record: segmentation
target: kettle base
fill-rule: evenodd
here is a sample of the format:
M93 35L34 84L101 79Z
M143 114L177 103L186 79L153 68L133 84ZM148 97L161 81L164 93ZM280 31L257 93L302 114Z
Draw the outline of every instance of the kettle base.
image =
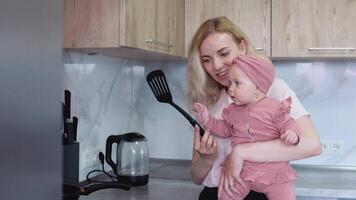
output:
M118 182L132 185L133 186L143 186L147 184L148 183L149 175L135 176L131 176L117 175L118 181Z

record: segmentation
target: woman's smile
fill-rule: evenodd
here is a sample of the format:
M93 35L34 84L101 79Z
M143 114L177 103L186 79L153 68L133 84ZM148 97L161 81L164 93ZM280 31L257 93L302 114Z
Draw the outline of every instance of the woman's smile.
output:
M228 69L223 71L222 71L218 73L216 73L216 76L220 78L220 79L224 79L228 78Z

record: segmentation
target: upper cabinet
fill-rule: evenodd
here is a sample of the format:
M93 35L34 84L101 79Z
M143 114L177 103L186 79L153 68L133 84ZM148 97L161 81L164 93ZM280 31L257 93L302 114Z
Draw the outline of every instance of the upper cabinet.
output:
M64 0L64 48L68 48L93 53L100 53L108 55L114 55L126 57L147 57L164 59L166 54L175 57L184 57L184 0L80 0Z
M356 57L356 0L278 0L272 0L272 57L349 57Z
M256 49L265 55L275 58L344 58L349 57L356 58L356 0L226 0L222 1L214 0L64 0L64 48L90 53L98 53L115 56L145 59L179 59L187 55L188 48L194 33L203 22L211 17L224 16L229 18L245 32Z
M185 44L186 56L192 38L195 32L204 21L210 18L220 16L226 16L242 29L247 35L256 48L256 50L261 52L265 55L270 56L270 23L271 25L270 16L270 0L226 0L222 1L212 0L185 0Z

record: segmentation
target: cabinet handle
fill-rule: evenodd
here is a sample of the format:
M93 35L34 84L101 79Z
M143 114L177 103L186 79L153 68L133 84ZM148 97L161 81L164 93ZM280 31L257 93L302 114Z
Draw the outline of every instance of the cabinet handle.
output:
M308 51L326 51L330 50L343 51L347 50L348 51L355 51L356 49L356 48L352 47L311 47L306 49L308 49Z
M254 49L257 51L263 51L265 49L261 47L258 47Z
M167 43L162 42L152 39L146 39L145 42L148 43L153 43L158 44L164 46L170 47L174 47L174 45Z

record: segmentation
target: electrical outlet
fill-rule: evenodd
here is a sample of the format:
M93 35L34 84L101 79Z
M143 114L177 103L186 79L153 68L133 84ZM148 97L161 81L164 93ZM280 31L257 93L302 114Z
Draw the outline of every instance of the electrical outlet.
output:
M343 153L343 140L323 140L322 142L322 146L323 154L326 155L342 155Z

